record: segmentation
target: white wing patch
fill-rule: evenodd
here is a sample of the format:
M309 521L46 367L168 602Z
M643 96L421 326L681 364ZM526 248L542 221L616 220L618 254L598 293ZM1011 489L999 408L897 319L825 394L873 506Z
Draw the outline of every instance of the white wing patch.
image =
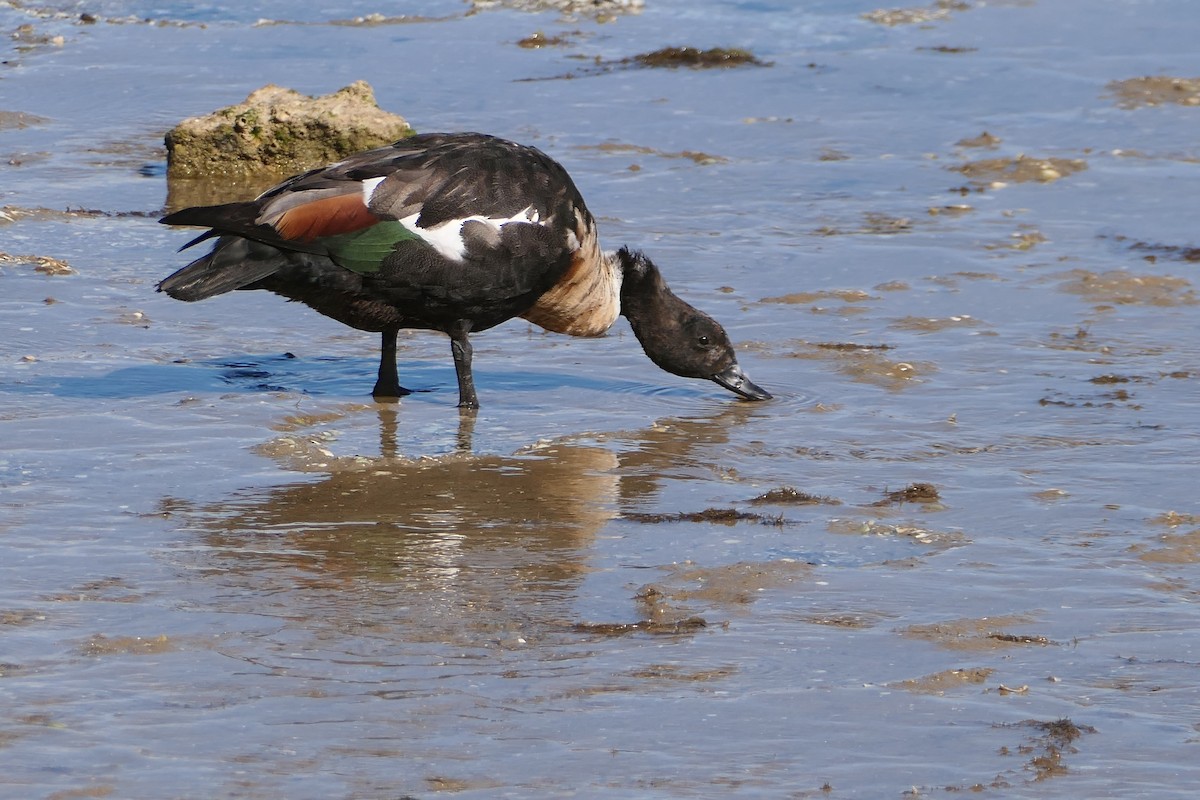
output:
M386 176L367 179L361 182L362 188L362 196L364 205L370 208L370 201L375 190L385 179Z
M466 244L462 234L462 229L465 224L472 221L485 223L498 231L503 225L511 223L544 224L537 209L531 205L511 217L505 218L474 215L465 218L449 220L430 228L421 227L416 223L420 216L420 211L399 220L401 224L426 242L446 258L456 261L462 261L465 254Z

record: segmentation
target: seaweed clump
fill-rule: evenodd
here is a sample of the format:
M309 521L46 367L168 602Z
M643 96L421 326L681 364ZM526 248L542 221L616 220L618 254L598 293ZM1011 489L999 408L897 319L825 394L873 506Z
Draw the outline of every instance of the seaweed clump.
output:
M739 48L713 48L704 50L688 46L672 46L624 59L623 62L651 68L670 68L687 67L696 69L715 68L727 68L743 66L769 66L769 62L764 62L745 49Z

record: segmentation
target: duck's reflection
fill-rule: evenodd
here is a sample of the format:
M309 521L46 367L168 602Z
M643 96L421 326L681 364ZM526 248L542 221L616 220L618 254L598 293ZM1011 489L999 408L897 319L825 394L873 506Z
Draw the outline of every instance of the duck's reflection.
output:
M660 492L663 481L672 478L693 479L713 479L737 472L738 465L755 457L753 443L733 444L733 435L740 427L756 417L770 413L770 409L761 404L735 403L723 405L713 416L664 419L644 429L620 435L619 440L626 444L619 454L619 497L621 510L638 510Z
M571 603L587 570L593 538L630 502L641 503L670 473L711 463L743 416L737 409L704 419L672 420L636 433L614 434L606 444L561 442L535 445L511 456L473 454L469 449L474 415L463 415L458 433L459 450L443 456L413 459L396 456L398 415L394 407L378 405L381 457L336 460L324 466L322 479L238 492L227 500L197 508L173 506L180 516L203 530L205 572L226 585L250 591L245 599L268 598L288 608L281 613L309 618L315 601L329 614L431 620L426 629L444 631L449 615L461 630L495 630L532 617L570 620Z

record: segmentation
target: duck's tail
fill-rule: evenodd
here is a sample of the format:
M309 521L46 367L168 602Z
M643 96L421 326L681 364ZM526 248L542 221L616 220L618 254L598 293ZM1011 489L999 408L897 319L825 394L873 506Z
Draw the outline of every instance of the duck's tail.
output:
M288 264L287 256L276 247L239 236L229 235L219 237L212 251L169 276L158 285L158 291L164 292L176 299L187 301L197 301L238 289L245 288L274 274Z

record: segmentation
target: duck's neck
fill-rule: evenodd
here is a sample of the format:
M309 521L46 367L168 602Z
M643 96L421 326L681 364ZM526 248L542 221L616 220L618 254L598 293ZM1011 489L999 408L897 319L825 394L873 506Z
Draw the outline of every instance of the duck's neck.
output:
M676 352L686 337L683 328L687 321L704 315L672 292L656 266L641 253L623 248L615 255L622 269L621 298L621 314L626 317L645 353L660 367L675 374L684 374L689 371L674 364Z
M613 261L621 270L620 298L621 314L629 320L636 334L644 321L661 317L684 302L673 294L656 266L641 253L622 248L613 255Z

